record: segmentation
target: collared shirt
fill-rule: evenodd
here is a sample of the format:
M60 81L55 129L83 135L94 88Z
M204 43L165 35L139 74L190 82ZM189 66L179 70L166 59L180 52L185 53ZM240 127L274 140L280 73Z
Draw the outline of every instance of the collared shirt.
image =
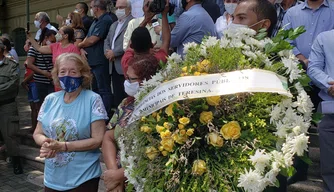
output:
M42 29L39 29L36 33L35 39L38 41L39 41L41 33L42 33ZM46 29L47 28L54 31L58 32L58 31L54 26L53 27L50 23L46 25Z
M93 21L94 20L90 17L86 15L82 17L82 21L85 29L84 28L85 33L87 33Z
M283 20L284 16L286 13L288 9L286 10L284 10L281 4L277 3L274 5L276 10L277 16L277 22L275 28L274 28L272 33L272 37L276 36L278 32L282 27ZM299 1L295 1L289 9L297 4L297 5L302 3L304 2Z
M328 95L327 91L330 86L327 82L334 81L334 56L333 52L334 48L334 30L322 32L316 38L313 44L309 60L309 63L307 72L309 76L314 84L321 89L319 96L324 100L334 100L334 98Z
M111 48L113 51L114 47L115 41L121 29L125 22L125 19L121 21L120 20L116 21L118 22L115 32L112 42Z
M228 27L228 25L232 23L232 16L229 20L228 22L227 18L227 14L229 13L225 12L223 15L218 18L215 24L217 32L219 36L220 37L221 37L223 33Z
M126 31L124 35L123 47L124 51L128 48L128 45L131 38L132 32L143 22L144 18L145 17L138 17L140 18L135 18L131 20L128 24ZM154 44L156 43L155 47L160 47L162 44L162 42L160 38L160 34L156 34L156 33L153 26L149 24L147 24L146 27L148 30L150 34L153 45ZM158 21L160 24L161 26L161 21L159 18Z
M208 35L213 36L217 36L216 28L212 19L210 16L200 4L194 5L188 10L181 14L176 23L176 24L171 33L171 42L170 47L177 47L177 53L183 56L183 49L185 44L190 42L201 43L204 36Z
M95 19L90 28L87 35L87 38L91 36L95 36L100 38L100 40L93 45L85 48L87 55L88 62L90 66L94 66L99 65L108 64L108 60L106 58L104 54L104 41L108 34L109 30L110 27L112 23L112 19L108 13L105 13L102 15L97 19Z
M18 71L19 66L18 62L16 62L6 57L5 56L0 67L0 101L4 101L5 100L14 98L17 96L19 88L19 69Z
M322 32L330 30L334 28L334 6L333 2L329 2L328 0L324 0L324 1L319 8L313 10L308 6L307 1L301 4L295 6L289 9L285 15L283 21L283 26L287 25L286 29L295 28L301 26L305 26L306 32L300 35L297 39L292 41L291 44L296 47L293 50L293 54L297 55L301 54L308 58L311 51L311 47L313 42L317 35Z

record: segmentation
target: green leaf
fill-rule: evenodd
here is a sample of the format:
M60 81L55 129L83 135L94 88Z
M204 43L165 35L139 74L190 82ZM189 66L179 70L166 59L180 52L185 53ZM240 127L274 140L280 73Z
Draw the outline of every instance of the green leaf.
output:
M287 37L291 40L294 40L295 39L303 33L306 32L305 27L303 26L301 26L294 29L294 30L289 32L289 37Z
M298 80L301 84L304 88L305 87L309 86L309 84L311 81L311 79L305 74L303 74Z
M260 40L265 39L263 38L267 37L267 33L266 29L260 29L255 37L255 39Z
M316 114L315 112L312 116L312 122L316 124L318 124L321 120L323 116L321 113L316 112Z
M280 173L284 176L286 177L290 177L294 175L296 172L295 168L294 167L291 167L287 168L283 168Z
M312 165L313 163L311 159L305 154L303 156L299 156L299 158L309 165Z

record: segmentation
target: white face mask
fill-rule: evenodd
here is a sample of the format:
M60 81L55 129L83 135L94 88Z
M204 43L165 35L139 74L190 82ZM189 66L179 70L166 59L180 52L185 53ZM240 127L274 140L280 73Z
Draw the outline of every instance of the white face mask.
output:
M40 21L35 20L34 22L35 26L35 27L39 29L41 24Z
M71 23L71 19L66 19L65 23L68 27Z
M51 43L48 39L46 42L46 45L50 45Z
M94 18L94 13L93 9L90 9L90 13L92 17L93 16Z
M138 92L139 88L139 84L140 83L136 82L131 83L129 80L125 80L124 83L124 87L125 91L129 96L133 96Z
M117 15L118 20L123 20L126 16L125 9L117 9L115 12L116 17Z
M232 22L232 23L229 24L227 28L230 29L247 28L249 27L246 25L240 24L236 24Z
M225 3L225 10L226 10L228 14L232 15L234 12L237 6L237 3Z
M57 42L60 42L63 38L61 34L59 33L58 32L55 36Z
M81 10L79 9L75 9L74 12L76 13L80 13Z

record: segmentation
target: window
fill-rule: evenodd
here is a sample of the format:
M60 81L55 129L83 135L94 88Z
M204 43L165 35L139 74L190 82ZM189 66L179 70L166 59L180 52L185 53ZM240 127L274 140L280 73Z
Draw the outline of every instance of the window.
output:
M19 57L20 56L26 56L26 52L25 52L23 47L24 47L26 39L26 35L25 30L24 28L17 28L13 30L11 35L14 43L14 47Z

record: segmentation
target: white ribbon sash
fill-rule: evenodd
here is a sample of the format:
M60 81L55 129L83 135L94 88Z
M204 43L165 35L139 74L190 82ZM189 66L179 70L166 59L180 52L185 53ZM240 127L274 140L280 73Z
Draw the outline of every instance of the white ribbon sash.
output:
M259 92L276 93L290 97L292 96L288 89L287 79L273 72L259 69L248 69L250 70L245 70L216 74L211 74L200 76L191 76L181 77L164 83L157 87L142 99L142 101L136 106L128 123L130 124L142 117L150 114L176 101L188 99L199 98L222 95L226 95L247 92Z

